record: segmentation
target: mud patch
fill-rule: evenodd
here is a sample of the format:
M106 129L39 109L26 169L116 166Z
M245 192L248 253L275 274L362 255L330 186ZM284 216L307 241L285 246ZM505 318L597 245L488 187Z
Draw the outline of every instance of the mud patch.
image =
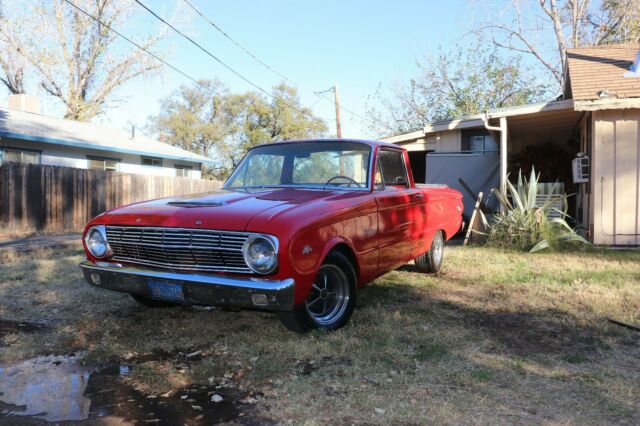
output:
M42 424L62 422L76 422L80 424L92 424L97 418L113 423L136 423L170 425L198 425L234 421L249 422L254 406L238 403L247 396L238 389L209 385L192 385L164 395L144 395L123 380L132 370L129 365L113 365L98 368L83 366L80 356L49 356L36 358L19 363L0 365L0 424Z
M333 368L338 368L342 366L351 366L352 362L351 358L343 357L323 356L319 361L313 360L299 360L294 364L293 375L309 375L318 370L330 367Z
M34 333L42 330L48 327L43 323L30 322L22 321L16 321L4 320L0 319L0 337L8 334L21 333Z

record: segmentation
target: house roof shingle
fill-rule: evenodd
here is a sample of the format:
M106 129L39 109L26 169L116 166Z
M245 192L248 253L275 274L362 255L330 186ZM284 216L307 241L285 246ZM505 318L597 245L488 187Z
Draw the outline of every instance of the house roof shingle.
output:
M633 98L640 97L640 77L625 77L640 50L640 43L628 43L630 44L608 45L568 49L567 53L568 83L570 91L566 94L575 100L592 100L599 99L598 92L605 90L609 92L609 97L626 98Z
M10 109L0 108L0 136L17 138L53 144L71 146L81 148L166 158L201 163L209 163L212 161L205 157L142 135L136 135L134 139L126 132L98 124L61 119L33 113Z

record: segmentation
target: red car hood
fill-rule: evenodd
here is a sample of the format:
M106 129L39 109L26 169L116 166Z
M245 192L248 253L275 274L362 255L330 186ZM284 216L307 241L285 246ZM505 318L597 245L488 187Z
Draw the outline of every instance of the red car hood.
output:
M112 210L106 213L98 221L102 223L124 225L199 228L242 231L255 216L269 209L284 204L300 204L332 195L332 191L318 191L286 188L288 189L257 190L253 192L222 190L209 193L174 197L155 200L129 205Z

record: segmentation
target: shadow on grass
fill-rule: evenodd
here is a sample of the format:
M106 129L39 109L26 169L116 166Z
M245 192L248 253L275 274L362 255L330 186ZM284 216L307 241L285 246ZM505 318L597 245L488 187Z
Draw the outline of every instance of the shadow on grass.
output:
M563 354L569 356L579 353L591 353L596 351L610 349L606 339L627 334L607 329L603 318L602 324L581 325L571 314L552 308L543 308L532 311L519 310L519 311L479 309L467 304L447 300L433 291L428 294L402 282L387 280L384 284L367 286L361 293L360 308L383 300L386 312L380 312L381 316L398 311L411 315L418 315L423 317L425 321L443 328L463 328L473 335L486 339L494 350L505 354L523 357ZM405 271L412 270L408 266Z

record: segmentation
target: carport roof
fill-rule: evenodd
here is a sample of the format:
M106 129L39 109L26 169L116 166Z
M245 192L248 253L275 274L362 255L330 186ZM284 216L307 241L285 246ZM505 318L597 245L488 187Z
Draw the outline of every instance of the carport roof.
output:
M509 107L499 108L489 110L485 113L466 116L454 119L435 122L427 124L423 129L408 133L386 137L380 140L393 143L401 143L422 138L429 134L448 130L483 127L484 125L484 119L494 119L502 117L519 117L532 116L549 119L553 117L554 120L569 115L573 118L576 114L574 110L574 104L573 100L563 100L561 101L553 101Z

